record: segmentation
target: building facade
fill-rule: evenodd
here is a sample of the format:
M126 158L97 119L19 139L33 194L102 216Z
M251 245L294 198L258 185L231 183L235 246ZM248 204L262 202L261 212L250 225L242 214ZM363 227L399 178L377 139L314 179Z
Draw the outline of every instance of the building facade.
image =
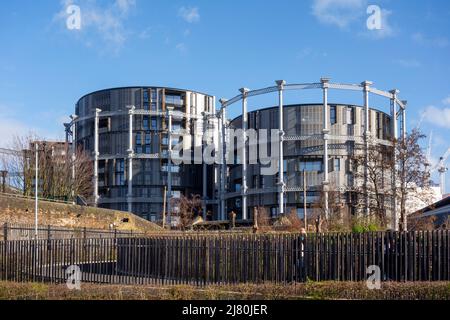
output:
M100 207L132 212L150 220L160 219L164 209L170 212L171 199L198 194L203 196L204 200L211 198L214 191L213 175L207 175L208 168L197 164L176 166L170 160L169 146L182 142L184 149L201 148L206 117L215 115L215 98L209 95L187 90L156 87L129 87L102 90L88 94L77 101L75 114L72 118L70 135L75 142L74 146L81 147L90 153L94 162L94 189L93 202Z
M283 172L285 188L284 205L284 212L288 213L295 210L301 218L304 213L304 201L303 186L306 179L306 202L309 209L320 203L323 189L324 173L324 154L323 127L324 119L323 104L304 104L300 105L285 105L283 112L283 127L286 139L283 143ZM365 109L361 106L341 104L329 104L328 120L330 136L339 138L330 140L328 146L328 192L338 192L341 202L349 213L355 215L357 211L357 206L351 193L356 184L355 173L352 163L354 156L364 148L363 136L365 131L364 124ZM265 207L272 216L277 216L279 212L279 175L261 175L261 164L248 164L247 169L246 181L247 187L247 203L250 217L254 207ZM374 143L389 146L392 140L392 131L391 117L384 112L371 108L369 115L369 130L375 139ZM227 207L241 215L242 165L238 164L229 166L227 188L229 196L227 200ZM273 107L254 111L248 113L248 130L270 129L279 129L279 107ZM242 128L242 115L231 121L230 128L237 129ZM385 181L390 185L389 179Z
M386 147L395 164L394 142L406 135L405 119L407 102L398 98L399 90L384 91L374 88L370 81L354 84L331 83L329 78L321 78L319 83L289 84L281 80L273 86L255 90L240 88L240 94L230 99L220 99L220 109L215 110L215 98L209 95L187 90L156 87L136 87L109 89L95 92L82 97L76 105L76 113L68 126L68 139L72 137L74 148L81 147L91 153L94 164L94 204L102 207L133 212L151 220L161 218L162 212L177 213L170 200L181 196L202 195L203 217L211 209L214 219L225 220L233 209L244 220L251 219L253 207L266 207L274 217L295 210L302 217L304 201L309 209L320 200L324 205L325 216L329 217L330 194L337 191L344 198L343 202L350 214L354 214L361 195L355 199L355 186L369 188L368 166L355 170L351 160L357 154L365 156L368 164L371 145ZM241 161L229 162L226 155L230 152L229 135L233 129L238 129L244 138L251 129L276 130L278 135L278 154L270 154L278 163L277 174L261 175L261 165L248 163L248 152L242 153ZM287 91L318 90L323 91L323 101L317 104L284 105L283 96ZM360 106L327 102L330 90L361 92L364 103ZM249 112L246 104L250 98L278 92L278 106ZM196 164L177 164L173 162L175 145L192 152L191 158L196 158ZM387 99L391 105L389 114L373 108L369 103L372 95ZM199 152L208 150L211 138L216 148L214 165L198 159ZM390 193L394 194L396 186L395 171L383 173L383 188L392 188ZM242 108L241 115L230 122L226 114L239 102ZM367 191L364 196L363 214L370 215L370 195ZM382 200L387 203L386 210L397 207L396 198ZM392 213L393 225L398 226L398 215L395 208ZM213 138L204 136L206 132L212 132Z

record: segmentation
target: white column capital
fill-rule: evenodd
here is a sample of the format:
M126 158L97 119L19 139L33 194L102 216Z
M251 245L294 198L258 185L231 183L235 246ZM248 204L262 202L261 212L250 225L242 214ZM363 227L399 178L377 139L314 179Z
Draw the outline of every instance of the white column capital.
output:
M136 108L134 105L129 105L131 106L127 106L125 107L129 110L129 114L133 114Z
M95 114L97 115L102 112L102 110L98 108L95 109Z
M369 81L365 80L367 81L364 81L360 84L365 88L363 89L367 91L368 89L369 91L370 86L374 85L373 84L373 82Z
M170 116L172 116L172 112L174 111L174 107L170 106L168 106L167 108L166 106L167 114Z
M392 94L395 99L396 97L400 92L398 89L394 89L388 92Z
M244 96L245 97L246 97L248 93L250 90L250 89L243 87L245 88L240 88L239 90Z
M75 121L75 120L79 118L78 115L73 114L73 115L70 116L71 120Z
M226 108L224 106L224 104L228 102L228 99L222 98L218 100L220 101L219 102L222 106L222 108Z
M405 109L408 103L408 101L406 100L402 100L402 102L405 107Z
M278 80L276 81L275 81L277 85L279 90L283 90L285 85L286 85L286 81L284 80Z
M331 79L332 78L326 77L322 77L320 80L322 84L322 86L324 89L329 87L329 83Z

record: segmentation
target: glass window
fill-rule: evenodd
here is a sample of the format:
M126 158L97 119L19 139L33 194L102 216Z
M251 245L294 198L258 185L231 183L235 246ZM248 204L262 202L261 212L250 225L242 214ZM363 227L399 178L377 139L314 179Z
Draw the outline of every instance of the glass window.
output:
M136 134L135 145L135 153L139 153L138 154L142 153L142 140L141 140L142 138L140 133L138 134Z
M241 192L241 184L237 183L236 185L235 183L235 192Z
M258 188L259 187L258 182L258 177L259 176L255 175L253 177L253 186L254 188Z
M149 102L149 99L148 90L144 90L143 93L143 101L145 102Z
M152 118L151 123L151 128L152 130L156 130L157 128L157 120L154 118Z
M124 167L125 167L124 162L126 162L122 159L120 159L116 161L115 175L116 181L115 181L117 186L121 186L125 184Z
M303 171L314 172L314 171L318 172L322 171L323 164L322 160L307 160L305 161L300 161L299 166L299 171Z
M304 219L304 208L297 208L297 215L300 219Z
M181 97L180 96L170 95L166 95L166 100L165 98L166 104L181 105L183 104L183 101Z
M143 119L143 129L145 130L149 130L149 118L148 116L144 116Z
M331 125L336 124L337 122L337 111L336 106L331 106L330 109L330 121Z
M181 130L181 123L173 123L172 126L172 130L173 132L177 132Z
M340 160L342 159L336 158L334 160L334 170L335 172L339 172L341 167L341 162Z
M143 93L143 106L144 110L149 110L149 97L148 90L144 90Z

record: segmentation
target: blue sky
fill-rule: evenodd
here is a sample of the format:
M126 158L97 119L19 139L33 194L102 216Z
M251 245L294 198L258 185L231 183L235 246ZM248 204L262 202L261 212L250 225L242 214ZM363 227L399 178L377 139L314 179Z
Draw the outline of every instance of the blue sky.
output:
M0 146L6 146L12 134L25 130L47 137L64 138L62 123L73 111L75 102L83 95L102 88L133 85L153 85L186 88L205 92L221 97L233 97L240 87L257 88L272 85L275 79L284 79L291 83L314 82L327 75L337 82L359 83L364 80L372 80L377 88L387 90L399 88L402 98L409 100L408 127L419 125L426 134L433 132L432 155L437 160L450 146L450 4L447 0L423 1L310 0L306 1L213 1L87 0L43 1L19 0L1 2L0 8ZM378 5L382 11L382 30L369 31L366 26L368 4ZM81 30L67 30L65 8L72 3L81 8ZM320 93L290 93L287 102L320 102ZM360 94L344 95L331 92L330 101L362 103ZM277 101L274 95L250 102L250 108L272 105ZM388 111L388 104L380 100L372 100L377 107ZM237 107L230 115L238 115Z

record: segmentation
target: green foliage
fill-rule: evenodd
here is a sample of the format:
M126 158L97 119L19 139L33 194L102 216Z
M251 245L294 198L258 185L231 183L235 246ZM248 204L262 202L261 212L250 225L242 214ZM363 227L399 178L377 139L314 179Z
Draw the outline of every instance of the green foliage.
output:
M352 222L352 232L354 233L358 233L375 232L384 230L381 223L379 223L376 219L370 218L369 219L365 218L357 218L359 219L354 219Z

